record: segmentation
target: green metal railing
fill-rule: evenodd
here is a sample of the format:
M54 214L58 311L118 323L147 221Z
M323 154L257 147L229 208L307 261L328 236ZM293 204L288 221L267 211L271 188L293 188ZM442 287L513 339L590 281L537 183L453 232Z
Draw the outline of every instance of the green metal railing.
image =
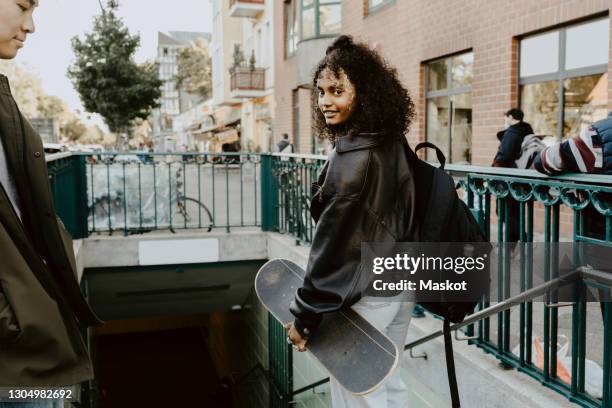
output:
M493 319L489 317L467 327L465 339L497 357L505 368L514 367L583 406L612 408L612 305L604 302L599 313L599 303L578 302L569 304L572 311L569 319L566 314L560 317L559 304L526 301L511 309L501 311ZM612 177L599 175L569 175L550 178L534 171L471 166L448 165L447 169L456 179L458 188L465 191L464 197L491 240L501 242L511 242L511 230L508 225L518 225L518 239L524 242L539 242L558 243L561 237L567 241L612 244L612 195ZM269 214L268 229L288 234L296 238L296 243L311 243L313 228L306 203L312 198L310 187L326 160L320 156L268 156L266 169L271 170L270 183L265 191L268 196L268 204L275 203ZM563 382L557 372L557 339L568 327L559 325L568 325L571 349L571 381ZM596 398L588 393L585 386L587 356L603 367L603 398ZM520 248L521 290L531 288L529 264L524 250ZM500 295L507 299L511 270L505 266L510 260L507 255L502 257ZM536 335L541 334L544 357L540 369L531 348ZM564 235L561 227L561 215L573 217L574 228ZM591 346L591 357L587 355L586 334L600 336L598 346ZM549 261L544 267L548 278L553 277L556 265ZM518 219L512 219L510 198L517 201ZM480 310L497 302L489 300L478 305ZM534 219L542 219L542 226L536 226ZM585 281L583 285L598 285L592 281ZM541 328L541 333L534 333L534 328ZM587 324L593 327L587 331Z
M283 326L268 312L268 343L269 369L271 380L279 393L270 393L270 408L287 408L291 406L290 396L293 389L293 371L292 350L291 346L286 341L287 333Z
M86 153L49 156L48 168L57 211L74 237L83 237L91 233L119 230L126 234L160 229L223 228L254 226L291 235L298 244L310 244L314 230L308 207L317 186L317 178L326 161L324 156L235 153L210 155L164 154ZM582 406L612 408L612 306L608 303L577 302L568 304L554 304L554 295L548 304L528 301L468 326L466 332L471 343L496 356L505 367L513 367L524 372ZM514 231L520 241L556 243L564 240L612 245L612 177L600 175L568 175L551 178L533 171L472 166L446 165L491 241L510 242ZM277 385L284 390L289 386L282 378L290 378L291 364L282 328L270 325L270 362ZM557 369L558 339L562 334L568 338L571 355L570 381L564 381ZM588 360L593 360L603 368L602 399L589 394L586 382ZM528 289L532 283L529 256L519 244L521 290ZM512 269L505 267L509 257L502 256L501 273L498 284L503 296ZM539 363L532 352L533 340L541 338L544 358ZM553 277L558 266L547 260L543 266L547 277ZM481 310L498 300L489 299L480 304ZM597 283L585 280L584 287L595 287Z
M261 225L260 156L246 153L197 154L189 153L180 154L146 153L133 154L119 153L105 153L100 155L88 155L86 164L88 191L88 229L89 233L121 231L125 234L167 229L174 231L180 229L206 229L220 228L229 232L231 227L253 227Z
M74 238L82 238L88 236L87 225L87 195L85 173L85 158L67 153L49 155L47 158L47 165L51 192L54 200L54 205L57 213L63 222L66 228Z
M279 232L290 235L296 238L296 243L303 244L311 243L314 230L314 223L309 213L310 202L314 193L313 189L320 188L317 183L318 177L326 161L326 157L318 155L305 155L291 154L285 155L275 154L270 157L270 168L275 188L271 193L274 197L275 229Z
M456 177L458 187L467 191L468 204L478 215L487 235L495 242L511 242L516 238L525 243L538 241L553 244L545 247L544 265L532 265L533 256L525 246L519 244L520 288L523 292L533 286L533 267L543 267L546 280L556 277L559 269L555 254L555 244L561 241L586 242L612 246L612 177L597 175L565 175L553 179L529 170L499 169L482 167L449 165L447 169ZM475 334L473 326L467 330L471 342L496 356L505 367L513 367L532 376L546 386L568 397L571 401L586 407L612 408L612 304L584 302L556 303L554 290L547 303L526 301L514 308L499 312L495 319L487 318L478 322ZM587 356L603 368L602 397L596 399L585 387ZM508 296L511 284L510 251L506 250L500 258L498 286L499 301ZM571 373L558 373L558 337L567 335L571 353ZM584 280L582 289L595 286L600 290L611 290L610 286L603 285L591 280ZM573 217L573 228L564 234L561 227L563 218ZM532 355L532 344L542 343L542 362ZM479 309L489 307L492 300L484 300ZM564 306L571 307L571 314L559 312ZM492 201L497 209L496 216L492 211ZM518 236L513 236L513 228L518 229ZM535 334L536 326L542 332Z

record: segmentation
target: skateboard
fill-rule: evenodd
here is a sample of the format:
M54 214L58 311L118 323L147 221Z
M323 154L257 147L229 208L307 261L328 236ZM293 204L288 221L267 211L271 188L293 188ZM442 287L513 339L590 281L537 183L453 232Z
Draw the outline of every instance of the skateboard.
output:
M324 314L323 319L318 329L310 338L306 346L308 350L346 390L356 395L365 395L375 390L391 373L398 362L398 354L396 346L388 337L379 331L350 307L337 312ZM269 261L260 268L255 279L255 289L258 297L268 311L283 325L292 322L294 318L289 309L297 288L301 287L306 272L292 261L281 259L274 259Z

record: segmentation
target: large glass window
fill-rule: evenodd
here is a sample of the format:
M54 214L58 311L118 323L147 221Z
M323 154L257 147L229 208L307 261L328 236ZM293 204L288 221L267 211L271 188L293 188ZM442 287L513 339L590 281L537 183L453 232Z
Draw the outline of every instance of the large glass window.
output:
M471 97L473 72L473 52L468 52L428 63L426 67L426 139L441 149L450 163L471 163L472 115L472 101ZM436 161L435 152L427 150L427 160Z
M337 0L301 0L301 39L305 39L328 35L334 35L340 33L341 23L341 1Z
M607 71L609 47L609 18L603 18L524 38L520 44L520 105L525 114L525 121L530 123L538 135L562 138L579 133L582 128L606 116L607 112Z
M300 0L287 0L284 7L285 19L285 53L287 57L294 54L297 48L298 36L299 36L298 23L299 21L297 11L297 2Z

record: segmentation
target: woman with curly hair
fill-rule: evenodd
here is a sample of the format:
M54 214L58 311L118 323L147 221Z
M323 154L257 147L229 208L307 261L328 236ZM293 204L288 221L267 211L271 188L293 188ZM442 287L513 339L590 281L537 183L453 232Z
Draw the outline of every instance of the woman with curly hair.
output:
M324 313L333 312L351 306L367 320L394 341L401 358L413 305L404 292L391 294L386 298L375 298L362 293L363 282L368 280L367 272L360 268L361 242L383 242L414 241L419 234L416 219L415 182L411 165L414 155L404 137L414 116L414 105L398 78L397 72L365 44L355 43L351 37L343 35L334 41L317 67L313 79L313 99L314 131L330 139L334 148L317 182L313 184L313 197L310 212L317 223L303 285L296 292L290 309L296 320L287 326L289 339L300 352L306 349L308 338L315 333ZM405 407L407 403L407 389L401 378L398 365L389 378L375 391L364 396L351 395L332 379L331 384L332 403L334 407Z

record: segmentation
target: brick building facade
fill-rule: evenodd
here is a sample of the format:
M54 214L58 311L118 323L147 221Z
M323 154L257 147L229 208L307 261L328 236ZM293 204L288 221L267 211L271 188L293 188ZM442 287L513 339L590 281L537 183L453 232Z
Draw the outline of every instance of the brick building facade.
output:
M533 122L536 133L558 138L576 131L590 121L606 115L612 107L612 82L607 79L612 69L609 12L612 4L610 0L466 1L344 0L330 7L329 0L275 1L275 85L276 108L274 131L275 141L287 132L301 153L312 153L316 138L310 130L310 70L323 55L325 48L339 32L352 35L378 49L391 65L395 66L417 105L417 117L409 133L410 144L426 139L442 146L454 163L467 162L478 165L490 165L498 144L495 134L503 125L503 111L518 105L526 112L526 121ZM304 28L312 22L312 13L305 15L306 5L320 11L314 21L318 26L315 31Z

